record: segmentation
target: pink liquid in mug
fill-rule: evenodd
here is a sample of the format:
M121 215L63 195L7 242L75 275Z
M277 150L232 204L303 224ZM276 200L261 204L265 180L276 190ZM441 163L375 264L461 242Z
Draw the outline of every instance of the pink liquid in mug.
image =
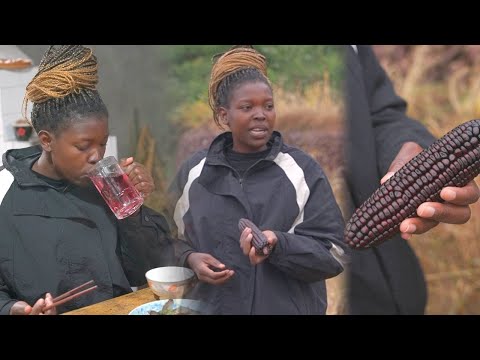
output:
M117 218L122 219L132 215L143 203L144 199L136 189L130 182L127 174L115 175L104 177L92 176L91 179L95 186Z

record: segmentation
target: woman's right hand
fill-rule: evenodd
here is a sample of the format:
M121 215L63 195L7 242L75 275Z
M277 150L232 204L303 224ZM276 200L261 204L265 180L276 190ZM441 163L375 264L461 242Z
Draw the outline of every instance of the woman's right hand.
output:
M44 312L43 309L47 306L51 305L53 302L53 298L51 294L47 292L45 299L41 299L37 300L33 307L23 301L19 301L15 303L12 307L10 311L10 315L56 315L56 307L52 308Z
M210 284L217 285L222 284L232 277L234 274L233 270L226 269L226 266L209 254L205 253L196 253L191 253L187 258L187 263L191 269L195 272L199 280ZM217 271L212 270L214 267Z

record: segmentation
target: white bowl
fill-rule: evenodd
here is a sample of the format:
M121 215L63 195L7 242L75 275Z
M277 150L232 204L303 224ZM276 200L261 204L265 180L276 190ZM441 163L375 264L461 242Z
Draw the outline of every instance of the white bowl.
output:
M163 299L179 299L184 297L195 285L195 275L192 270L184 267L169 266L167 267L160 267L149 270L145 275L148 285L156 296L156 298Z

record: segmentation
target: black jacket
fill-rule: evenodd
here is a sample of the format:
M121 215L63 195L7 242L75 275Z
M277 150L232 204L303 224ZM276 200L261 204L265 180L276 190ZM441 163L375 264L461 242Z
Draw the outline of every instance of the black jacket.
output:
M380 185L380 180L386 173L391 163L404 143L412 140L425 148L436 139L420 123L411 119L406 116L406 102L397 96L391 82L377 60L371 48L367 46L357 46L358 54L349 46L347 50L347 112L349 131L349 170L347 181L354 207L360 206ZM407 241L403 240L399 235L372 250L354 251L350 253L352 262L349 273L349 296L350 310L352 314L424 314L427 294L423 273L417 258Z
M38 146L24 149L7 151L3 157L4 168L0 168L0 314L8 314L12 305L20 299L32 305L48 291L56 296L91 279L98 285L98 289L56 308L59 313L88 305L130 292L132 287L146 283L145 272L153 267L173 264L173 249L167 236L168 228L164 217L142 205L142 214L118 221L93 186L84 188L69 185L62 189L57 189L34 174L30 169L42 152Z
M174 216L180 238L184 238L189 246L185 246L179 254L183 262L191 251L209 253L230 268L235 270L235 275L224 284L217 286L201 283L199 287L199 296L211 303L216 314L324 314L326 309L325 279L338 274L344 270L340 259L343 253L343 219L327 179L317 162L300 150L283 144L281 135L275 131L270 141L271 149L269 154L250 168L240 179L226 160L224 149L232 144L231 132L226 132L215 138L209 149L197 153L183 164L171 188L176 204ZM279 239L272 254L261 264L253 267L240 248L238 222L240 218L249 218L262 230L273 230Z

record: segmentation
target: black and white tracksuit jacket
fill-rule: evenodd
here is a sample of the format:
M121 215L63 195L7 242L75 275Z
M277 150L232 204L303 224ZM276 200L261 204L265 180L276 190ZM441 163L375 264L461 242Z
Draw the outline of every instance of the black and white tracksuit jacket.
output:
M226 132L215 138L209 149L198 152L183 164L170 188L174 206L174 218L179 238L178 254L182 266L190 252L209 253L235 272L234 276L224 284L215 286L203 283L197 288L199 297L211 304L216 314L324 314L327 306L325 280L342 272L344 251L343 234L344 222L330 185L322 169L314 159L302 151L284 144L280 133L274 132L270 140L271 151L266 157L256 163L240 178L226 159L224 149L232 144L231 132ZM274 251L264 262L256 266L251 265L247 256L243 254L239 245L240 232L238 222L240 218L249 218L262 230L273 230L278 238Z

